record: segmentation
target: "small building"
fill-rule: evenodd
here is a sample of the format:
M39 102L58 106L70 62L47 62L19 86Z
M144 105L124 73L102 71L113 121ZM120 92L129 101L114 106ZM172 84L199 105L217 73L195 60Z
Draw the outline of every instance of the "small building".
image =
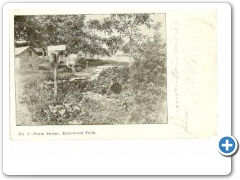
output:
M15 68L23 70L38 70L38 56L34 49L29 46L24 47L16 48L15 49Z

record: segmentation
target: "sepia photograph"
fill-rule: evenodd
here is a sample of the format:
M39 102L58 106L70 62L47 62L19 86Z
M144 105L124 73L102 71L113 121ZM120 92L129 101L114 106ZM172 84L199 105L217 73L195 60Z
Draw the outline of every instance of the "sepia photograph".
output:
M167 59L166 28L166 13L116 13L114 14L58 14L14 15L14 77L16 126L72 125L117 125L140 124L168 124L167 89Z
M3 171L5 175L136 175L192 175L196 174L211 175L228 175L231 171L231 158L220 155L221 136L225 137L231 135L231 39L232 7L226 3L64 3L8 3L3 6L3 102Z
M10 11L9 27L10 39L9 60L10 70L10 108L11 112L10 131L11 140L41 140L104 139L121 139L194 138L211 137L216 134L218 124L217 115L217 11L211 8L207 10L187 10L182 7L178 10L162 9L139 9L113 8L102 6L94 10L88 5L71 10L60 6L54 10L45 10L44 7L28 9L15 8Z

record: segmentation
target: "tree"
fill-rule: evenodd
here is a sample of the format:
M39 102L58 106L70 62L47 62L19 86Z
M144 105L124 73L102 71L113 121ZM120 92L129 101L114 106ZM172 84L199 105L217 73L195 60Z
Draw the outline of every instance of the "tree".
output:
M137 42L141 36L141 26L145 26L149 28L151 27L151 23L152 21L150 17L150 14L113 14L109 17L105 18L101 25L96 20L92 22L92 27L97 26L94 28L103 30L106 32L110 35L115 33L116 32L120 34L120 39L125 38L127 38L129 42L130 60L132 56L132 49L133 47Z
M43 51L47 49L48 46L65 45L67 48L65 52L65 55L73 53L80 53L89 54L93 59L95 55L108 56L110 55L108 51L102 45L110 42L105 38L100 37L95 34L90 33L91 31L88 26L86 26L84 22L85 18L85 15L37 15L35 16L15 16L15 25L14 34L16 40L25 40L29 41L32 47L42 47ZM54 72L56 71L58 61L53 60L55 69ZM56 75L59 73L53 73ZM55 78L57 82L57 77L55 77ZM59 57L56 58L59 59Z
M42 44L45 47L52 45L67 45L67 53L75 53L79 51L78 46L77 48L78 42L86 35L83 31L85 15L40 15L40 16L36 16L36 19L41 22L41 31L43 35Z
M124 41L122 40L120 36L113 36L109 38L106 43L109 48L109 52L111 56L112 55L116 54L117 50L119 50Z
M143 123L160 123L165 122L166 118L166 99L167 81L166 77L167 73L166 62L166 44L162 38L159 32L160 24L154 25L155 33L153 37L142 43L138 45L134 49L134 60L131 66L130 73L131 84L134 97L134 102L135 106L132 112L132 119L141 121Z
M46 48L47 46L54 45L66 45L67 49L66 54L72 53L77 51L77 46L76 48L75 42L79 40L79 36L83 36L84 33L82 29L84 25L84 15L48 15L46 16L37 16L36 18L40 23L41 21L42 37L43 37L42 44L43 48ZM58 77L58 66L60 58L60 54L58 53L56 54L52 54L52 59L54 70L53 68L54 80L54 95L55 99L57 99Z
M15 41L18 40L24 40L29 42L32 47L41 47L41 45L43 41L43 37L41 32L42 28L41 29L40 23L36 17L37 16L14 16L14 33Z
M48 46L55 45L59 45L63 44L67 46L67 54L80 52L84 53L88 53L94 56L94 55L98 54L105 55L109 55L103 45L107 43L107 39L100 37L95 34L90 33L91 29L84 23L85 15L37 15L35 16L15 16L14 19L15 20L14 29L15 40L23 40L30 41L32 47L38 47L42 48L46 50Z

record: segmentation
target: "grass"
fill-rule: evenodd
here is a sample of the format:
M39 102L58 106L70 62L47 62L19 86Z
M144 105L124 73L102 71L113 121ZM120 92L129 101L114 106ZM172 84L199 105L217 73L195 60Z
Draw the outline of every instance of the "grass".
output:
M17 121L17 125L39 125L39 122L35 122L31 120L32 114L29 110L28 111L27 105L22 98L24 93L24 86L28 84L30 79L35 79L38 81L38 77L46 77L46 81L48 81L53 77L53 73L51 69L50 65L46 60L42 60L40 66L39 71L24 70L24 71L15 69L16 90L16 94L17 100L16 98ZM98 66L104 66L106 65L119 66L127 64L127 63L109 60L95 60L89 59L88 62L88 73L92 74L92 73L97 67ZM72 75L71 70L63 63L62 62L59 66L59 79L69 79ZM81 72L86 72L86 61L81 61L76 64L76 67L81 67ZM32 91L31 95L35 94Z
M17 125L46 125L50 124L55 125L62 123L71 124L82 124L86 125L95 124L128 124L151 123L160 123L161 119L166 119L160 115L159 118L151 122L140 120L137 116L133 119L132 111L135 111L133 101L133 97L128 88L124 90L118 95L111 94L110 96L105 95L101 95L91 89L86 91L91 94L84 96L83 89L85 88L83 83L78 83L68 84L68 81L64 81L59 84L58 98L57 102L53 102L52 94L53 90L53 86L48 86L47 89L38 89L43 84L44 80L48 81L53 80L53 72L50 68L49 64L43 61L42 67L47 67L37 71L16 71L16 77L21 80L17 84L17 115ZM96 60L88 59L90 60L79 60L76 65L76 67L82 67L80 72L86 72L86 66L88 61L88 73L92 74L93 71L99 66L119 66L126 65L129 63L111 60ZM49 105L55 106L56 105L63 105L63 102L70 102L74 105L70 106L79 108L79 112L71 112L69 111L66 117L61 117L61 123L58 116L46 115L45 111ZM68 80L72 75L71 70L62 62L59 67L59 80ZM28 86L25 90L25 98L29 100L25 102L20 98L23 96L23 88L26 84ZM97 95L101 98L92 98ZM150 116L149 112L146 116Z

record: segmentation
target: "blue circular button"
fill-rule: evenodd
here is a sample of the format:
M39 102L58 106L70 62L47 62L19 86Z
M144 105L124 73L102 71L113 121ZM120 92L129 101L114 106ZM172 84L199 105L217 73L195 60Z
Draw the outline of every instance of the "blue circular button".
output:
M218 150L222 155L227 156L233 155L236 151L238 147L238 143L236 139L234 137L230 136L226 136L222 138L221 138L218 144Z

